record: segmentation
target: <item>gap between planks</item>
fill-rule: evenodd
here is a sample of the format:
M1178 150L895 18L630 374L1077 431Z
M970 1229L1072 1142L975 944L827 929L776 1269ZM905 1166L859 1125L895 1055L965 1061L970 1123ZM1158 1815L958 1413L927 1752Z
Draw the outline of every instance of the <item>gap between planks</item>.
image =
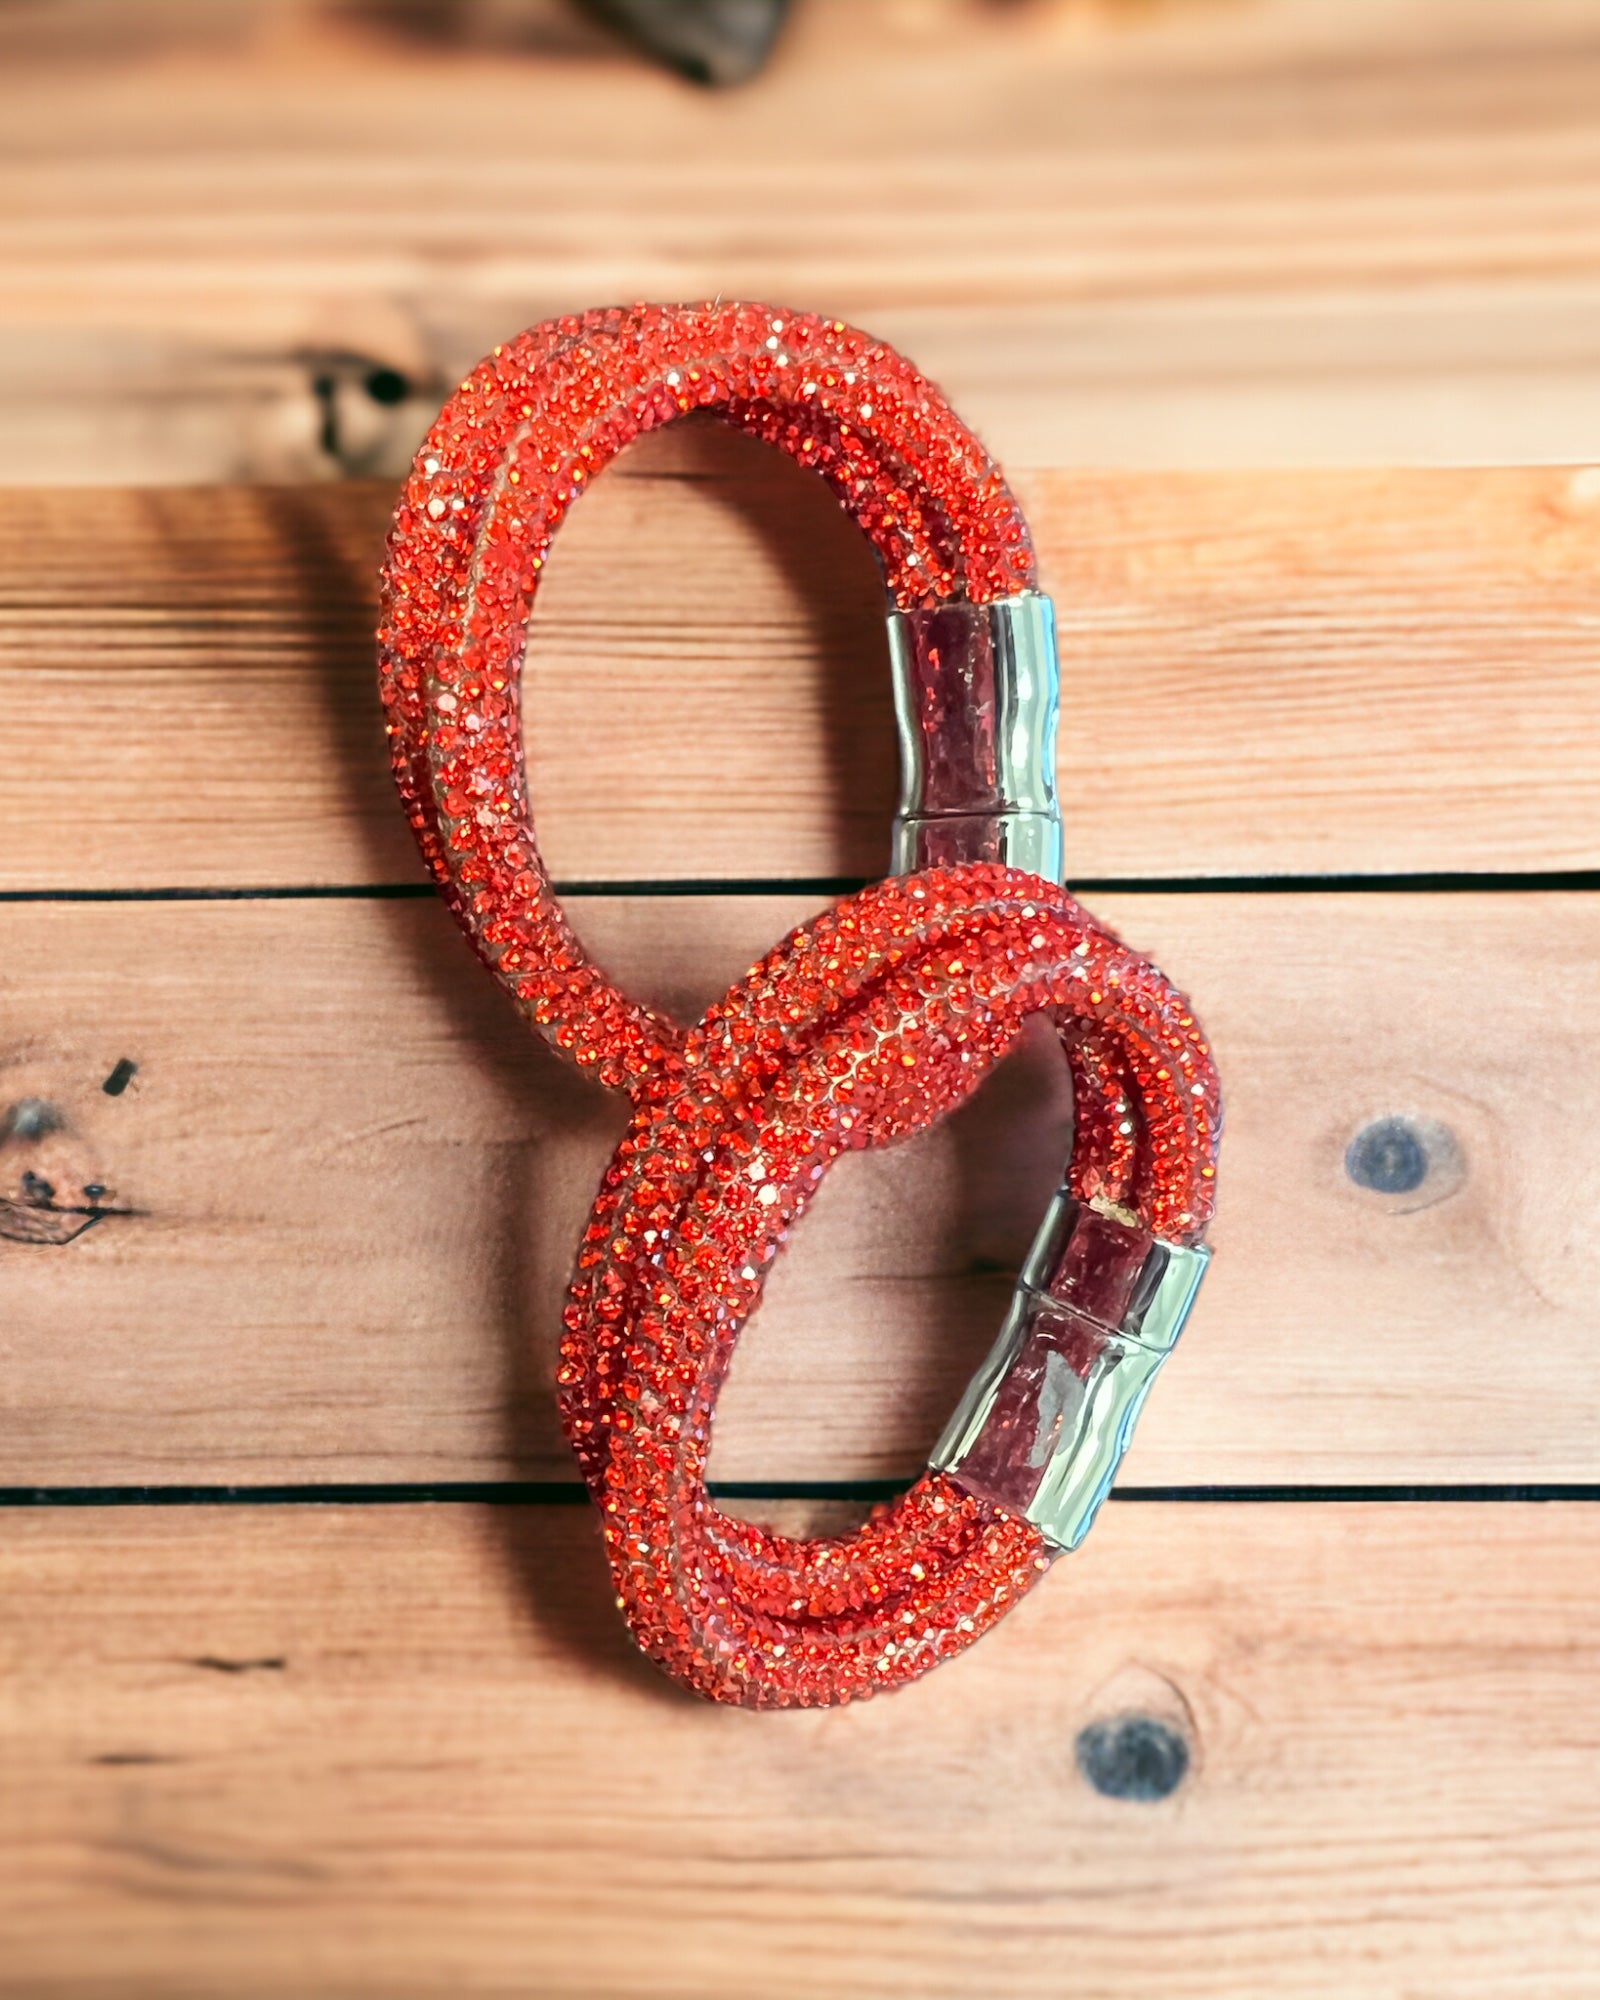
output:
M1388 874L1220 876L1074 880L1065 885L1076 896L1124 895L1375 894L1553 891L1591 892L1600 888L1600 870L1440 871ZM177 885L150 888L26 889L0 890L0 905L15 904L337 900L432 900L438 893L433 883L291 884L236 888ZM846 896L868 885L867 877L782 877L553 882L554 893L563 898Z
M458 1505L529 1506L583 1506L591 1497L581 1481L458 1481L279 1485L18 1487L0 1488L0 1508L62 1508ZM1287 1505L1368 1503L1386 1505L1591 1503L1600 1500L1600 1482L1471 1483L1455 1482L1426 1485L1382 1483L1327 1485L1262 1484L1171 1487L1117 1486L1108 1499L1144 1504ZM904 1480L709 1482L709 1496L718 1503L767 1505L807 1501L869 1507L894 1499L906 1489Z

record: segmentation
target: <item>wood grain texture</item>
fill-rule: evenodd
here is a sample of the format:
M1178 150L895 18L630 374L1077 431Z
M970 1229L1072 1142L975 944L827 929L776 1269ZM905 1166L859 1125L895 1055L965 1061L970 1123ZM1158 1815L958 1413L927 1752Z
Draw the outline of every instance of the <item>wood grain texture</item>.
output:
M1052 0L1002 10L970 0L810 0L757 85L714 99L658 74L551 5L239 0L225 9L167 0L59 0L0 22L0 402L10 479L222 480L398 468L445 387L496 340L544 315L627 297L761 296L853 317L907 348L1010 464L1221 465L1560 461L1600 453L1600 32L1585 0L1274 0L1271 6ZM372 362L405 371L416 394L386 411L360 389Z
M766 295L851 316L897 342L946 388L1016 477L1063 617L1068 865L1079 880L1600 867L1600 24L1590 0L808 1L764 80L712 99L650 72L558 0L61 0L0 9L0 418L10 490L0 491L0 1486L572 1478L550 1396L557 1304L574 1236L622 1113L532 1041L431 900L70 901L101 892L418 883L386 770L372 683L373 576L397 473L453 379L496 338L545 314L624 296ZM893 1701L843 1713L751 1718L684 1701L627 1649L584 1507L0 1508L0 2000L735 2000L1592 2000L1600 1980L1600 1831L1594 1806L1597 1507L1125 1504L977 1653ZM1129 1483L1593 1480L1600 1457L1599 1087L1588 1036L1600 902L1565 894L1110 893L1103 913L1192 990L1216 1038L1229 1098L1219 1262L1127 1465ZM877 874L894 785L888 689L873 565L822 491L785 463L712 429L653 441L609 474L562 534L529 654L539 832L559 876L592 882ZM909 1473L988 1340L1066 1141L1059 1061L1030 1045L940 1134L839 1167L775 1275L722 1404L715 1473L805 1483ZM812 903L810 897L580 898L580 923L626 980L692 1010ZM1136 1717L1188 1746L1188 1777L1162 1804L1097 1796L1074 1755L1081 1730ZM1390 1115L1420 1139L1428 1171L1410 1194L1354 1186L1346 1146ZM816 1503L770 1511L793 1529L841 1524ZM406 378L396 405L368 392L375 366Z
M1600 851L1600 480L1587 471L1512 470L1179 476L1032 474L1020 482L1061 618L1065 685L1061 769L1070 874L1078 878L1595 866ZM9 889L415 881L419 868L389 780L372 676L373 585L392 493L378 484L342 488L0 492L0 680L13 761L0 801L0 882ZM708 424L649 439L600 481L559 537L529 643L527 713L539 836L552 868L567 880L874 875L882 868L896 778L879 584L864 545L818 483L773 452Z
M803 2000L1163 1995L1165 2000L1589 1999L1600 1941L1600 1857L1592 1799L1600 1511L1570 1507L1123 1507L973 1654L903 1694L853 1710L768 1717L688 1701L626 1650L589 1516L573 1509L326 1509L52 1512L0 1521L0 1716L8 1781L0 1795L0 1992L19 2000L100 2000L153 1991L180 2000L437 1994L718 2000L767 1991ZM1190 1744L1190 1776L1163 1804L1099 1797L1073 1766L1079 1729L1132 1712L1162 1720Z
M527 1032L431 901L14 906L0 910L0 1017L6 1098L58 1105L62 1130L0 1145L0 1193L41 1172L69 1207L92 1180L119 1210L62 1248L0 1240L5 1294L0 1485L573 1476L551 1398L560 1298L575 1240L624 1112ZM1127 1464L1133 1483L1584 1479L1600 1464L1600 1349L1592 1334L1600 1270L1589 1220L1600 1197L1600 1098L1581 1001L1600 953L1600 901L1570 894L1127 896L1106 899L1103 915L1193 993L1215 1041L1229 1103L1216 1269ZM720 1406L715 1476L821 1481L911 1474L997 1330L1015 1269L1067 1155L1068 1112L1061 1061L1043 1036L999 1071L965 1113L908 1147L841 1162L777 1268ZM687 1015L813 907L804 897L578 900L578 922L622 977ZM1429 1176L1410 1194L1384 1196L1352 1184L1343 1162L1352 1137L1386 1115L1432 1134ZM120 1057L139 1067L119 1097L101 1087Z

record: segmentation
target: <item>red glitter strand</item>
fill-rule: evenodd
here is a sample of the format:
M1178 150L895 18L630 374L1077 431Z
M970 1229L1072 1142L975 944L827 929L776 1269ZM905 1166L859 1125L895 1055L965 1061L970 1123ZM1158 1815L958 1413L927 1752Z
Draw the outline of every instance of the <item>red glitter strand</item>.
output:
M602 1514L620 1604L639 1645L672 1675L709 1698L765 1707L840 1702L904 1683L971 1642L1027 1590L1052 1557L1031 1523L933 1472L851 1537L799 1542L729 1518L710 1503L704 1482L717 1392L769 1266L834 1158L919 1131L965 1098L1037 1011L1056 1018L1076 1086L1073 1192L1132 1213L1153 1234L1193 1243L1210 1218L1220 1112L1215 1072L1188 1003L1055 886L991 863L934 869L867 889L800 928L687 1031L618 990L584 953L551 891L528 818L517 681L525 629L552 534L587 482L636 435L693 410L708 410L786 450L826 478L877 549L894 601L903 606L1006 597L1032 585L1033 557L1024 522L996 467L932 388L895 352L840 323L753 305L617 309L546 323L485 360L446 406L420 453L396 514L383 595L382 685L400 790L424 854L478 952L546 1036L636 1104L585 1231L566 1314L559 1385L563 1421Z

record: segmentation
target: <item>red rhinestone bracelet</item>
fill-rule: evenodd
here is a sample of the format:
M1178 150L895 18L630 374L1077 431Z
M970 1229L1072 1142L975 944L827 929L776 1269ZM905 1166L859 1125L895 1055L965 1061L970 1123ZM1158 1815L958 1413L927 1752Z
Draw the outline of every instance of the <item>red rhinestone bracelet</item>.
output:
M1217 1078L1189 1004L1060 888L1060 823L1054 792L1054 629L1023 518L998 469L934 389L893 350L838 322L751 305L609 309L543 324L487 358L446 405L419 454L394 518L378 636L396 777L424 856L477 951L539 1029L636 1107L597 1196L568 1298L559 1381L562 1418L602 1517L619 1603L640 1647L686 1686L715 1699L764 1707L842 1702L910 1681L985 1631L1091 1524L1152 1378L1180 1331L1204 1267L1220 1120ZM587 957L554 896L535 843L526 795L517 677L527 621L554 529L591 478L641 432L702 409L781 447L827 480L876 548L888 583L904 784L893 875L801 926L687 1030L619 991ZM1040 1010L1055 1019L1076 1086L1074 1156L1023 1270L1000 1338L916 1485L851 1536L795 1541L722 1514L704 1485L716 1394L768 1267L833 1159L917 1132L964 1099Z

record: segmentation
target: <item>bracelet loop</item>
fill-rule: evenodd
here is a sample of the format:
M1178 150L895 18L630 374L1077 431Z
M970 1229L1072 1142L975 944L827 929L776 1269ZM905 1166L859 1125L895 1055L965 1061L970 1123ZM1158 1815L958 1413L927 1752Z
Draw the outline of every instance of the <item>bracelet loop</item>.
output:
M1087 1388L1117 1365L1109 1328L1032 1323L1019 1368L1006 1348L979 1376L1008 1378L996 1422L973 1425L975 1450L956 1451L855 1534L805 1543L727 1517L705 1488L715 1401L741 1329L759 1301L768 1266L802 1217L828 1166L845 1152L892 1143L923 1128L967 1097L1035 1011L1056 1015L1077 1085L1078 1121L1068 1185L1076 1202L1128 1209L1174 1245L1197 1239L1210 1216L1219 1107L1205 1040L1183 998L1056 887L988 863L881 881L791 934L690 1032L683 1068L657 1096L643 1096L601 1185L567 1304L560 1374L562 1419L602 1513L620 1602L638 1643L679 1681L715 1699L759 1706L841 1702L904 1683L973 1642L1039 1578L1064 1542L1029 1516L1038 1488L1061 1484L1088 1521L1105 1458L1097 1425L1064 1427L1063 1363ZM1030 1369L1049 1385L1028 1399Z
M428 434L396 510L383 580L380 665L396 774L422 852L476 949L544 1034L611 1085L625 1088L682 1042L678 1024L619 990L588 957L554 895L531 828L517 686L526 628L551 540L570 506L617 452L640 435L694 411L706 411L781 448L827 480L877 551L893 606L910 613L941 604L987 604L1031 589L1035 562L1025 523L997 467L932 386L890 348L839 322L758 305L614 308L544 323L494 352L461 385Z

